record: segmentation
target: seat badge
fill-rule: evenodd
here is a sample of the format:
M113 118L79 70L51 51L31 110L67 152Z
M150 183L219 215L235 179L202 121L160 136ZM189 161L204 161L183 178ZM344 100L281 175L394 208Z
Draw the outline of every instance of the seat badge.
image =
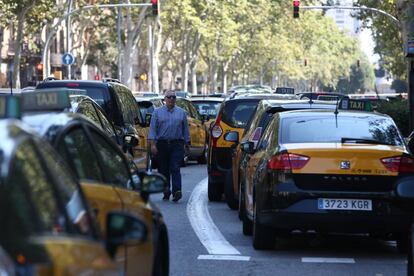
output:
M340 162L340 169L350 169L351 165L350 161L344 160Z

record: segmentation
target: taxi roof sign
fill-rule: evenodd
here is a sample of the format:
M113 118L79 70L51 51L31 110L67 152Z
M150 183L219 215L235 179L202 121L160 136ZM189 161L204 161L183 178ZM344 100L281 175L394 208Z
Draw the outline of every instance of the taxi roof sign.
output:
M9 95L0 95L0 118L13 118L17 119L21 118L21 109L20 98L15 96Z
M360 100L350 99L347 97L343 97L339 103L339 109L350 110L367 111L371 111L373 110L372 105L370 101L366 101Z
M87 91L79 89L57 88L51 89L37 89L31 92L22 95L23 99L23 111L62 111L66 109L71 108L70 95L87 95Z

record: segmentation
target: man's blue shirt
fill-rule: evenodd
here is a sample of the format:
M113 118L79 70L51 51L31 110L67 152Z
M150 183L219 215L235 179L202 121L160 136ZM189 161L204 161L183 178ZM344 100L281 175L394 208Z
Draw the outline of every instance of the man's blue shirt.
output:
M166 105L153 110L148 137L149 140L166 140L181 139L185 141L186 143L190 143L190 138L188 126L187 117L185 111L179 107L175 106L170 112Z

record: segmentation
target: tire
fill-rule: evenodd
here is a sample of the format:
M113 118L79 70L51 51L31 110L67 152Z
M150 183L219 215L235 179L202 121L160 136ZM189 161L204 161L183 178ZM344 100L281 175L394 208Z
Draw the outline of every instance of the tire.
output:
M205 145L204 148L202 155L197 158L197 163L200 164L206 164L207 162L207 145Z
M230 209L235 210L238 208L238 200L235 199L235 196L233 187L232 174L232 170L226 173L226 174L224 186L224 191L226 202Z
M256 203L254 203L254 210L253 231L253 245L254 249L259 250L266 250L274 248L275 243L276 239L275 231L271 227L265 226L261 224L260 223L257 218L257 212Z
M414 255L414 224L412 224L410 228L410 239L408 256L407 269L407 275L414 275L414 259L413 261Z
M208 183L208 195L209 201L213 201L218 202L216 201L221 201L222 195L222 190L219 184L211 181L209 176Z
M160 237L158 242L155 254L153 266L153 271L152 275L155 276L168 276L169 274L169 250L168 235L166 230L162 230L161 234L160 232Z
M245 209L244 190L243 192L244 185L241 183L239 190L239 217L242 222L242 230L243 234L247 236L251 236L252 235L253 227L252 221L247 217L246 209Z
M406 254L409 252L410 244L410 235L412 234L407 233L405 234L400 234L396 235L396 240L397 250L400 252L398 253Z

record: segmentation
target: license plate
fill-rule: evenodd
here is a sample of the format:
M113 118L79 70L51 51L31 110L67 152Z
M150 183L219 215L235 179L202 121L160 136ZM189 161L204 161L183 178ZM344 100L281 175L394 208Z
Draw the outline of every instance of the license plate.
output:
M323 198L319 198L318 201L318 209L331 210L349 210L368 211L372 211L372 200L362 199L337 199Z

